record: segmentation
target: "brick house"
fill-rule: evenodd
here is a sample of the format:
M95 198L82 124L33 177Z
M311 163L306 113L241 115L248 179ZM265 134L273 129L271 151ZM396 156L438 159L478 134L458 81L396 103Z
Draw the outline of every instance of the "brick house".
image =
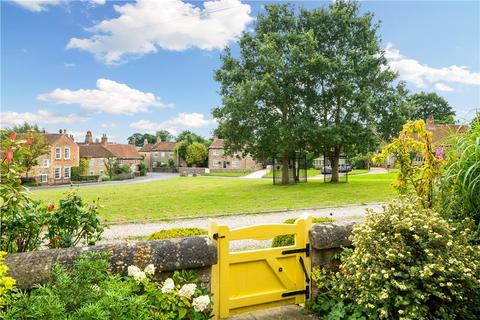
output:
M139 152L144 158L144 162L148 167L148 171L153 171L153 168L156 168L162 165L168 165L171 160L173 160L176 166L186 166L185 160L176 158L175 154L176 142L162 141L157 135L157 141L153 144L149 144L145 138L143 145L139 150Z
M225 154L224 145L223 139L220 139L214 136L214 139L208 150L208 166L211 172L220 171L252 171L260 169L263 167L263 164L254 160L250 155L244 157L241 152L236 152L231 156Z
M34 166L29 172L29 177L34 177L37 182L44 184L61 184L70 183L71 175L71 168L79 165L79 146L74 141L73 136L68 134L66 130L59 130L59 133L45 133L45 138L50 148L48 153L38 158L38 165Z
M93 176L101 176L106 173L105 166L105 162L109 157L119 161L123 165L131 166L132 172L138 171L138 165L142 162L142 157L135 147L135 144L121 144L109 143L106 134L102 135L100 142L93 142L92 131L87 131L84 142L79 144L79 150L80 158L87 159L89 164L88 169L88 175Z

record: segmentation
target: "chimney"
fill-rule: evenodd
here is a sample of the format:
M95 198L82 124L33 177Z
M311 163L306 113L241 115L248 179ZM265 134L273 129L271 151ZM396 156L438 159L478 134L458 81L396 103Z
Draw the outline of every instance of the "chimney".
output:
M63 133L66 134L67 134L67 130L65 129L63 129Z
M157 136L156 139L157 144L158 143L162 141L160 136Z
M143 142L143 144L145 147L148 143L148 140L145 138Z
M134 146L136 145L136 141L135 136L132 136L130 140L130 144Z
M108 140L106 134L102 134L101 141L101 145L106 146L108 142Z
M92 132L91 131L87 131L85 138L85 144L92 144L93 142Z
M434 130L435 128L434 119L433 115L431 115L427 118L426 122L426 126L427 130Z
M59 129L59 133L62 134L62 129Z

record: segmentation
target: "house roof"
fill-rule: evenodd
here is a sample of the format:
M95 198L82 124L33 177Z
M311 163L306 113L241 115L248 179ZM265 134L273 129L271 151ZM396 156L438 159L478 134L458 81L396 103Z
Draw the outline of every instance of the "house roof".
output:
M44 134L46 141L47 139L48 144L51 145L54 143L63 136L67 137L69 139L73 140L68 134L58 133L46 133Z
M469 126L467 125L435 125L435 127L433 128L429 128L430 131L432 131L432 143L437 144L435 143L440 143L447 142L449 142L445 139L452 134L457 133L464 133L469 130Z
M102 145L100 144L79 144L80 156L80 157L87 158L104 158L113 157L114 155Z
M140 152L145 152L164 151L174 151L175 149L176 143L174 142L169 142L161 141L154 144L147 144L142 147L139 151Z
M209 149L224 149L224 146L223 139L215 138L214 139L210 146L209 145Z
M128 144L107 144L105 147L108 151L112 153L115 157L123 159L142 159L142 157L137 150L134 145Z

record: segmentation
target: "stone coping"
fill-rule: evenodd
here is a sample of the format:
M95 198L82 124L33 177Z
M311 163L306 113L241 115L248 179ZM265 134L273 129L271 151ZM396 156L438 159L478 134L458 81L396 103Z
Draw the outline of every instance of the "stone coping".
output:
M325 249L338 248L344 246L352 246L352 242L349 238L352 232L354 225L360 221L357 220L340 222L324 223L319 223L312 225L309 235L312 248L319 250Z

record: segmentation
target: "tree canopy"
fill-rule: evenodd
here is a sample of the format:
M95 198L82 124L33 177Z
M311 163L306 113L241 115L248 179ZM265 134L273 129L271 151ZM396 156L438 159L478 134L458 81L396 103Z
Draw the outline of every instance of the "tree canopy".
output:
M190 165L203 165L208 155L208 151L207 147L203 144L199 142L193 142L193 143L187 146L185 161Z
M258 16L254 33L244 33L239 41L240 53L236 58L228 47L221 56L223 64L215 73L215 78L221 84L222 105L214 109L213 114L219 123L217 134L225 139L226 150L231 152L240 150L253 156L260 161L275 156L287 161L297 152L314 152L318 154L325 152L330 156L333 172L332 181L338 181L338 161L341 153L373 150L379 141L375 130L387 110L399 107L397 102L398 92L391 84L396 75L389 70L377 34L378 24L374 23L372 14L359 15L358 3L337 1L327 9L301 10L296 14L294 8L288 5L270 5L265 7L265 12ZM286 176L283 183L289 183Z
M454 122L455 113L452 108L449 104L444 98L433 92L429 93L422 92L420 93L414 94L408 97L407 102L406 108L411 112L411 116L409 120L426 120L429 116L433 116L436 123L443 124L453 124Z

